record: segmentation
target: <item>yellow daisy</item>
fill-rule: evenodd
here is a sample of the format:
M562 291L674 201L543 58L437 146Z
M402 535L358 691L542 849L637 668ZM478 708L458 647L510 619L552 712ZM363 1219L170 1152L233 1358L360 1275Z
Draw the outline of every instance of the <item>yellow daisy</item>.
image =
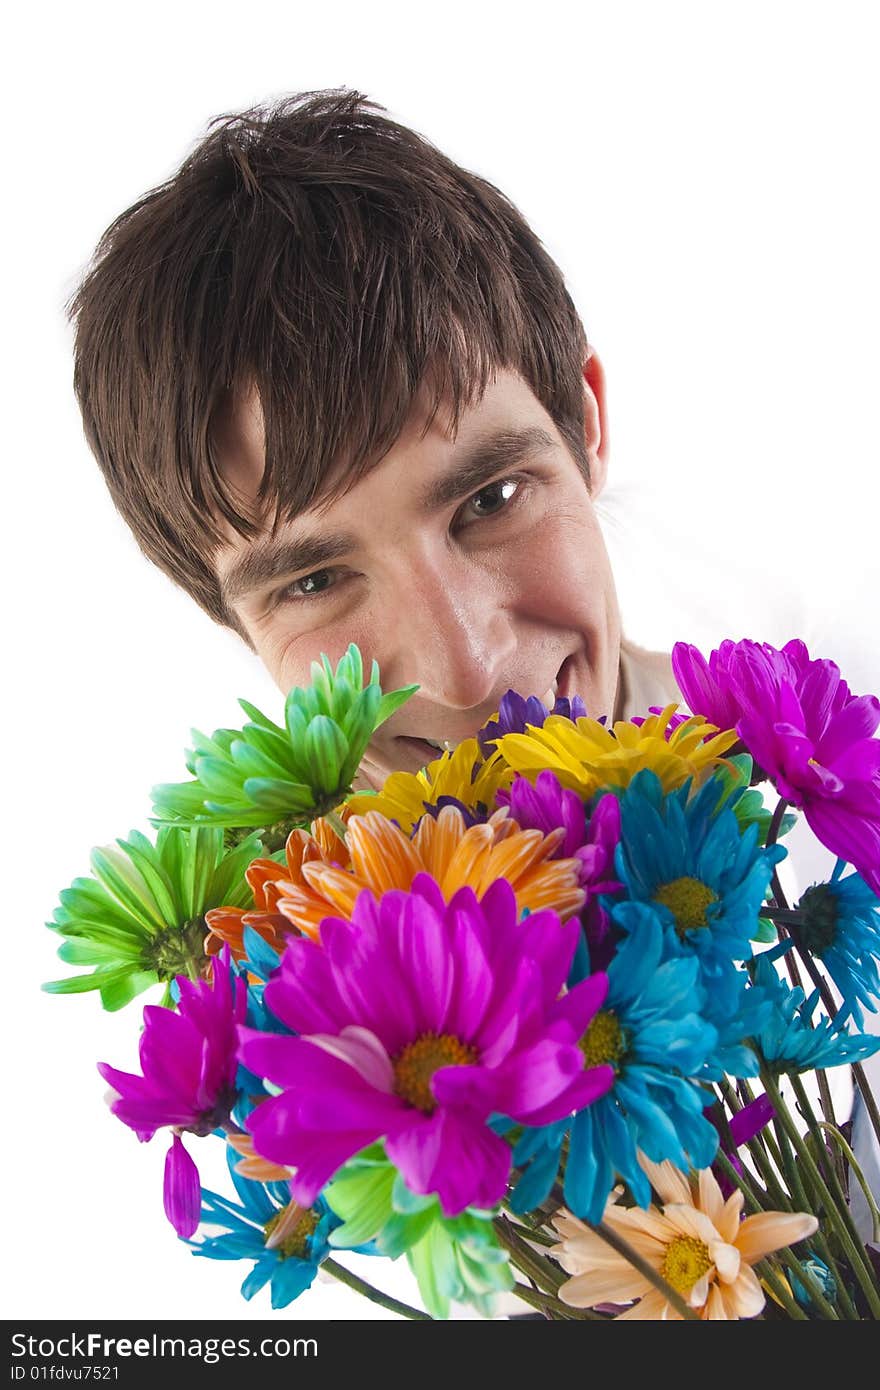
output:
M497 749L508 766L530 777L549 767L565 787L570 788L587 800L599 787L626 787L638 771L651 767L666 793L693 777L696 788L719 764L729 765L721 755L737 742L736 730L721 731L702 716L692 716L669 731L670 721L678 706L672 702L658 715L648 716L640 726L628 721L617 721L610 730L592 718L582 717L575 722L558 715L549 716L542 727L528 725L528 733L508 733L497 739Z
M480 802L488 811L493 807L496 793L502 787L508 787L513 777L513 770L497 753L485 762L476 738L464 740L453 752L446 752L417 773L395 772L387 776L380 793L355 793L345 803L356 815L373 809L398 822L407 835L425 813L424 802L436 806L442 796L453 797L470 809L476 810Z
M751 1266L775 1250L792 1245L814 1234L819 1225L815 1215L804 1213L763 1212L741 1219L743 1196L738 1189L725 1201L711 1169L703 1169L689 1179L667 1160L657 1166L640 1153L639 1160L664 1206L624 1208L617 1205L618 1188L606 1206L603 1221L636 1250L704 1320L733 1320L756 1317L765 1307L765 1294ZM618 1318L645 1320L680 1319L679 1315L655 1287L597 1234L568 1212L562 1212L552 1221L563 1242L551 1248L565 1270L573 1276L559 1288L559 1298L570 1306L590 1308L602 1303L631 1304Z
M526 908L533 912L550 906L566 921L584 905L585 893L579 885L579 861L574 858L550 859L566 832L561 828L546 836L536 829L522 830L504 807L495 812L488 821L468 827L459 808L446 805L436 816L424 815L412 840L378 810L349 817L346 846L351 861L345 868L320 857L301 861L296 881L277 882L279 893L276 908L297 929L315 939L321 920L330 915L350 916L359 893L368 887L377 897L392 889L409 889L417 873L427 872L436 880L446 901L463 885L471 886L479 899L496 879L506 878L515 892L519 912Z

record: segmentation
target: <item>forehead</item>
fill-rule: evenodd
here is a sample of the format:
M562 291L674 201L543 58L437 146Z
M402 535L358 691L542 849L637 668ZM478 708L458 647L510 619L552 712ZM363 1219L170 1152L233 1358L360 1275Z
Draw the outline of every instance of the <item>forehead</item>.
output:
M556 439L560 438L553 422L524 379L517 373L503 368L491 377L482 398L462 410L456 431L450 404L442 401L426 430L432 400L425 384L419 389L403 429L386 454L349 489L348 497L370 479L371 473L384 467L389 473L395 462L405 457L407 464L418 460L421 473L441 466L457 452L469 448L474 441L495 431L541 424ZM256 525L268 529L272 503L258 499L258 491L265 467L265 436L264 419L258 391L253 387L244 394L224 399L215 416L212 432L218 466L238 511ZM249 543L230 524L220 521L230 549L237 550ZM326 473L328 489L344 483L346 468L344 459L339 461ZM323 502L312 509L326 521L334 503Z

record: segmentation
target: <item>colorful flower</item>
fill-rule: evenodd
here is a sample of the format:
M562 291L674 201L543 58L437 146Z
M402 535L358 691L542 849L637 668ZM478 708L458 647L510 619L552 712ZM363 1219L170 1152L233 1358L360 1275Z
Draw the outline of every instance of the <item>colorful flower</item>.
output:
M200 1241L189 1240L194 1255L219 1260L254 1260L253 1268L241 1284L241 1294L248 1300L269 1283L272 1309L285 1308L311 1286L320 1265L329 1253L328 1236L339 1221L320 1197L311 1208L303 1208L290 1199L287 1182L266 1184L243 1177L235 1163L235 1150L229 1150L227 1154L232 1180L240 1201L236 1203L207 1189L202 1189L200 1219L207 1226L224 1228L221 1233L203 1237Z
M774 866L787 855L786 848L776 843L763 849L758 843L758 826L752 823L744 833L729 805L717 810L718 788L712 778L693 794L690 781L665 794L655 773L647 768L635 777L621 797L621 837L615 858L616 871L632 901L652 904L666 928L670 953L695 953L704 969L715 975L729 968L732 961L748 959ZM611 910L615 923L625 931L629 917L628 904L620 903Z
M768 952L755 957L753 982L773 1000L774 1007L754 1041L765 1061L777 1072L801 1072L860 1062L874 1054L880 1047L880 1037L848 1032L845 1026L845 1010L840 1010L833 1020L821 1013L814 1021L813 1016L819 1003L818 988L807 998L800 987L790 987L779 975L768 957Z
M394 821L409 835L431 807L438 807L447 797L483 817L494 807L498 788L509 785L513 773L499 755L483 761L476 738L465 739L454 751L445 753L417 773L395 772L387 776L379 793L355 793L346 802L357 815L373 809Z
M495 750L497 738L512 732L525 733L528 726L541 727L550 714L573 721L588 715L583 699L579 696L557 698L551 711L537 696L524 697L513 690L508 690L500 703L499 711L477 732L477 740L484 758L488 758ZM598 722L604 723L606 717L602 716Z
M510 767L529 776L548 768L555 772L561 783L587 800L598 790L626 787L638 771L649 766L659 778L665 791L673 789L692 776L700 782L717 765L724 752L737 741L734 730L719 731L699 716L689 718L674 728L669 727L677 705L667 705L660 716L649 716L640 726L628 721L617 721L610 731L595 719L581 718L574 723L558 716L549 716L541 728L532 728L525 734L511 733L497 739L498 752Z
M241 961L245 956L244 936L248 927L257 931L269 945L281 951L292 928L290 918L277 908L283 885L288 892L292 884L308 889L307 880L303 877L302 866L311 861L348 866L350 858L347 846L327 819L319 817L312 823L310 831L294 828L287 837L283 863L276 859L256 858L247 866L245 876L253 891L254 907L246 911L228 904L205 913L209 933L204 944L207 954L216 954L225 942L229 944L234 960ZM351 818L350 806L344 805L338 814L344 824Z
M492 1111L524 1123L547 1123L589 1104L612 1083L610 1066L587 1068L578 1041L603 999L607 978L598 974L560 996L577 942L578 928L547 909L519 920L514 890L502 879L492 884L480 902L471 887L462 887L447 905L437 884L426 874L417 874L409 893L391 889L378 903L365 891L358 898L351 921L326 917L321 926L321 945L304 938L289 941L278 972L265 987L264 1002L297 1037L271 1036L243 1029L241 1052L245 1065L281 1091L258 1105L246 1121L261 1155L297 1168L291 1191L295 1199L307 1205L350 1157L380 1138L411 1191L421 1195L437 1193L445 1215L456 1215L468 1206L491 1207L503 1198L510 1168L510 1147L485 1124Z
M671 1158L680 1163L709 1164L717 1148L717 1133L704 1115L705 1091L694 1079L714 1050L718 1033L702 1014L703 996L696 959L683 957L663 959L663 931L650 908L633 903L636 920L607 968L608 995L582 1036L581 1047L589 1067L604 1064L613 1067L613 1083L608 1092L574 1116L538 1130L526 1130L514 1148L514 1164L527 1168L514 1193L513 1210L530 1211L546 1198L557 1174L565 1138L569 1141L564 1173L564 1196L569 1208L591 1221L599 1221L609 1192L618 1176L628 1184L635 1200L645 1207L650 1202L650 1187L636 1155L641 1148L657 1159Z
M416 691L416 684L383 694L379 685L379 667L374 660L369 681L364 686L362 657L356 645L351 644L334 672L326 655L311 664L312 682L309 687L290 689L285 702L285 727L280 727L245 700L238 701L251 721L242 730L218 729L210 739L193 729L194 748L187 750L186 764L195 781L157 786L152 791L155 823L205 821L222 827L265 827L263 838L270 850L282 847L293 824L300 824L336 807L348 794L366 748L375 730Z
M245 910L252 905L252 890L245 878L246 867L262 847L259 838L252 834L233 851L224 851L222 829L178 826L160 828L154 845L137 830L113 846L94 849L91 856L94 878L77 878L60 896L60 906L47 926L66 940L57 953L64 962L96 967L89 973L43 984L44 991L59 994L99 990L104 1009L117 1010L157 981L167 984L163 1003L171 1003L170 983L178 973L206 972L206 912L224 902L230 911Z
M149 1141L160 1127L171 1127L174 1135L165 1170L165 1211L180 1236L191 1236L198 1222L198 1172L180 1139L181 1131L204 1137L226 1122L236 1101L237 1029L246 1016L247 988L245 981L233 974L228 949L212 962L213 981L178 979L180 998L177 1010L146 1005L139 1049L142 1075L123 1072L107 1064L98 1064L98 1072L113 1089L109 1098L111 1111L134 1131L142 1142Z
M499 790L496 799L500 806L508 805L511 814L521 827L537 829L547 836L562 826L564 838L554 851L556 855L575 858L578 863L580 885L587 897L579 915L584 928L592 969L604 968L613 951L609 933L610 918L598 895L613 893L622 886L613 873L614 855L620 836L620 815L618 799L613 793L600 796L588 817L585 805L576 792L563 788L553 771L543 770L533 784L524 776L516 776L508 790Z
M862 1006L876 1013L880 989L878 958L880 954L880 900L857 872L841 877L846 861L837 859L830 881L809 887L796 905L796 910L804 915L802 923L788 923L791 936L801 949L820 960L837 987L857 1026L864 1027Z
M347 1162L323 1193L328 1205L343 1221L330 1235L331 1247L353 1248L368 1240L377 1253L393 1259L404 1253L416 1277L426 1308L436 1318L447 1319L451 1300L470 1304L489 1317L495 1293L513 1288L514 1278L506 1253L498 1244L493 1225L493 1212L470 1207L456 1217L445 1217L436 1196L412 1194L380 1144L374 1144Z
M773 1252L808 1238L818 1230L817 1217L807 1213L760 1212L742 1219L743 1195L738 1189L725 1200L711 1171L705 1168L689 1179L669 1162L655 1164L643 1156L641 1160L662 1204L644 1210L619 1206L615 1195L608 1203L602 1220L623 1239L705 1320L734 1320L759 1316L765 1305L765 1295L751 1266ZM674 1307L632 1264L569 1212L562 1212L552 1221L562 1240L551 1251L572 1277L558 1289L560 1300L572 1306L589 1308L605 1302L634 1303L617 1317L642 1320L681 1319Z
M821 659L811 660L806 645L796 638L779 650L765 643L724 641L706 660L694 646L677 642L671 657L676 678L692 709L729 720L751 754L785 799L801 809L816 837L836 855L852 863L875 892L880 892L880 739L872 737L880 721L880 699L873 695L853 696L836 663Z
M506 878L515 892L519 914L551 906L565 920L582 907L586 895L579 885L579 861L575 858L554 858L565 832L557 828L546 834L537 829L521 829L503 807L486 822L468 827L460 810L446 805L437 816L423 816L412 838L377 810L349 817L346 847L349 864L345 867L320 859L302 860L297 882L277 882L277 911L286 917L288 925L316 940L322 919L329 915L351 916L357 896L367 887L376 897L391 889L409 889L416 875L425 871L436 881L447 902L465 884L473 888L479 899L496 879Z

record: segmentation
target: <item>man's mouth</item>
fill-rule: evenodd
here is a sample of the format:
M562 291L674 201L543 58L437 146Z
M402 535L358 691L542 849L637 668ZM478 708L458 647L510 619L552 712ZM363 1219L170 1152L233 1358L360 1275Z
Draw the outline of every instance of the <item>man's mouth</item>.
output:
M401 740L417 749L422 756L426 755L432 761L446 752L452 753L465 738L475 737L477 730L473 729L470 733L452 738L444 737L429 738L424 736L398 736ZM551 711L558 696L568 696L574 657L570 656L565 659L556 676L541 698L543 704Z

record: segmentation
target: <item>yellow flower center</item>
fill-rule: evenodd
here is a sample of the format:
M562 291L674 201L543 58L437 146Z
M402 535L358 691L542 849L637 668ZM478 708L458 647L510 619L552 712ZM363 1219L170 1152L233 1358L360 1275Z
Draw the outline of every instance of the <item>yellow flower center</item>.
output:
M319 1224L319 1217L309 1208L298 1208L292 1203L287 1207L277 1213L264 1225L264 1236L267 1241L279 1225L283 1224L282 1238L273 1246L283 1260L290 1257L306 1258L307 1254L307 1242Z
M669 908L676 920L676 927L679 937L683 937L685 932L697 928L704 928L708 926L705 913L707 907L718 900L717 895L713 890L701 881L688 876L684 876L670 882L659 885L654 894L654 900Z
M427 1032L405 1047L393 1060L394 1090L397 1095L426 1114L433 1114L437 1103L430 1087L431 1078L438 1069L452 1065L472 1065L476 1060L476 1050L452 1035Z
M660 1272L663 1278L678 1292L687 1295L699 1279L713 1266L707 1246L696 1237L681 1235L674 1238L668 1246Z
M585 1058L587 1067L592 1067L608 1063L616 1066L624 1053L624 1041L623 1032L617 1018L612 1011L600 1010L594 1017L580 1041L580 1046Z

